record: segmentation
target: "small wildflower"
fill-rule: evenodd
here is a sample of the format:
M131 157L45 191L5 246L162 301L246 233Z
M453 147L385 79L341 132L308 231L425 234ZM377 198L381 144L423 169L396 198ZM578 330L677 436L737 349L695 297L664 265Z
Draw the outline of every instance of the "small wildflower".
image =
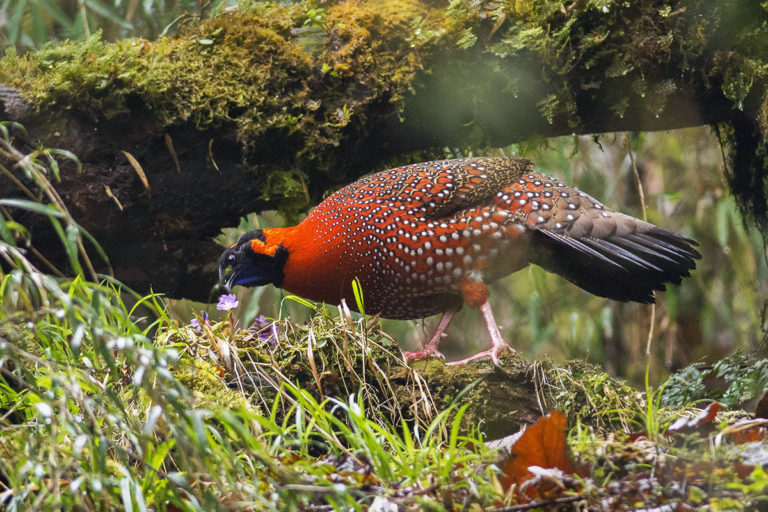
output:
M200 323L196 317L190 321L190 326L194 328L198 333L202 333L202 327ZM200 315L203 322L207 322L208 318L208 312L204 312Z
M269 341L271 345L276 343L279 332L277 325L273 324L272 326L264 330L259 333L259 339L262 341Z
M279 329L276 323L269 321L264 315L260 315L255 318L249 329L250 332L258 335L259 340L264 341L268 341L272 344L276 343L279 333Z
M235 294L224 294L219 297L219 301L217 305L217 310L222 311L228 311L233 309L239 306L239 302Z

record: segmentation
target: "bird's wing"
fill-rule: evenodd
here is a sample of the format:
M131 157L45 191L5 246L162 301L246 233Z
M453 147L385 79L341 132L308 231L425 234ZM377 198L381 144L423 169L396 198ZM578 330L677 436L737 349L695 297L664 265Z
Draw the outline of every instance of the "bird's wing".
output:
M481 206L490 206L498 192L514 181L533 165L528 160L512 158L462 158L413 164L376 173L342 189L329 198L327 207L343 207L348 204L369 205L374 209L376 204L389 211L397 210L402 211L404 216L436 220L450 217L461 211Z

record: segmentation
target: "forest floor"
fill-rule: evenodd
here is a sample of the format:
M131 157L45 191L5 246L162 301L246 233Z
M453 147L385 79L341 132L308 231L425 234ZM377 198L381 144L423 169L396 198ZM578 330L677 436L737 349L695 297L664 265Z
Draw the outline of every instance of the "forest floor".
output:
M217 320L199 314L190 325L178 325L169 318L166 304L152 295L127 308L116 288L79 279L65 281L12 271L2 281L5 309L0 346L0 507L4 510L309 510L495 510L767 510L768 456L766 398L759 403L756 416L724 406L758 398L768 381L768 363L735 356L709 369L687 368L658 389L637 390L584 363L527 362L516 356L504 358L500 367L482 361L455 369L436 359L406 364L392 340L379 329L377 319L319 308L310 322L300 324L260 317L250 326L238 326L235 302L230 300ZM707 380L719 376L727 385L707 391ZM142 308L152 316L137 318ZM702 393L721 400L701 400Z

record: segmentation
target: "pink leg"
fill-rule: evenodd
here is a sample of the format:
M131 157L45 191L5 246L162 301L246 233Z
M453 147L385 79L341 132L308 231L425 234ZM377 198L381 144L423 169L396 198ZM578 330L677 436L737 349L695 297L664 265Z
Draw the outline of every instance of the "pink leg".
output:
M490 349L461 360L448 363L450 365L460 365L484 357L490 357L494 364L499 366L499 361L498 356L502 351L507 350L514 352L514 349L503 340L500 331L493 315L490 304L487 299L480 307L481 312L486 324L492 345Z
M422 351L418 352L403 351L406 360L416 359L433 356L444 358L444 357L437 349L440 342L445 331L459 309L453 309L445 312L441 318L434 332L429 341Z

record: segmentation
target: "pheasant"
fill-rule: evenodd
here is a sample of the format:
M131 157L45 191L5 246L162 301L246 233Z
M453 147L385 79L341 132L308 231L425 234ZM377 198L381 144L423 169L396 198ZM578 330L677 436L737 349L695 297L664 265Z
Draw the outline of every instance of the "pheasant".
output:
M491 348L454 364L489 356L498 366L500 352L513 349L504 342L488 300L488 284L532 263L558 274L592 294L620 301L655 302L654 290L664 291L666 282L678 284L695 266L695 259L700 258L693 240L610 209L587 194L556 179L534 171L531 161L514 158L464 158L415 164L376 173L348 185L323 200L298 226L250 231L224 252L219 261L220 281L227 292L235 285L258 286L270 283L303 297L337 305L343 299L354 306L352 281L359 278L367 312L395 319L416 319L442 313L438 326L421 352L404 352L407 359L441 355L437 347L456 312L464 303L481 311L490 336Z

